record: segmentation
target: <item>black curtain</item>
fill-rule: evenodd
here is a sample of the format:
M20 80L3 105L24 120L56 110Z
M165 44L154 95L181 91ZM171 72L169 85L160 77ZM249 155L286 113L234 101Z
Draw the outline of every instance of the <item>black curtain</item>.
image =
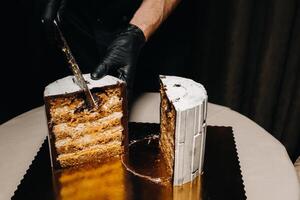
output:
M230 0L222 1L212 0L208 1L200 0L183 1L153 36L143 50L138 65L138 71L135 85L137 91L157 91L158 86L157 78L158 74L168 74L189 77L203 84L207 89L210 102L227 106L247 116L263 127L284 144L293 161L300 153L300 60L300 2L296 0L283 1L279 0ZM70 73L61 54L57 50L46 43L45 36L40 19L44 7L45 1L30 0L32 1L18 0L8 9L13 11L6 20L8 24L6 29L8 44L6 48L8 66L4 67L4 72L17 86L13 87L2 79L0 83L8 86L1 89L6 98L1 98L1 105L6 105L1 108L0 123L27 110L43 104L43 89L49 83Z
M293 161L300 154L300 59L300 2L275 0L271 1L257 1L233 0L231 1L209 1L205 4L198 2L202 10L196 19L195 40L192 61L193 69L189 75L204 84L208 88L209 98L212 102L223 104L246 115L267 130L284 144Z
M140 61L138 81L137 87L154 88L158 74L169 74L189 77L203 84L207 89L210 102L227 106L247 116L263 127L284 144L292 160L295 160L300 153L300 59L300 2L296 0L283 1L279 0L231 0L223 1L211 0L209 1L183 1L177 9L155 34L144 49Z

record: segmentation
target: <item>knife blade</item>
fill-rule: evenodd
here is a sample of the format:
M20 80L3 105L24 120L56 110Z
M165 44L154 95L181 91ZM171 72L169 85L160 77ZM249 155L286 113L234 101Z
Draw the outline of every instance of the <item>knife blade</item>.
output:
M86 82L77 63L65 38L57 22L57 20L54 20L54 23L57 30L59 34L62 44L62 50L66 58L70 68L75 78L75 81L78 86L84 91L88 105L92 108L96 108L97 106L97 104L91 92L88 87Z

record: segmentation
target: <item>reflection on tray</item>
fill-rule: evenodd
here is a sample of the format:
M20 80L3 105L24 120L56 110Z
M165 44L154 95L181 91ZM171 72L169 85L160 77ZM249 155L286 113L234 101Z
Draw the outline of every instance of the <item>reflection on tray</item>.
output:
M117 159L111 161L104 164L99 165L88 165L77 168L63 170L57 174L58 188L58 194L60 198L65 200L72 199L122 199L125 195L125 184L124 171L121 162Z
M184 185L180 187L175 187L173 188L166 176L165 171L165 165L160 155L158 145L158 138L152 139L145 139L135 142L129 146L129 154L122 157L122 159L119 157L113 159L105 163L91 164L75 168L61 170L54 173L55 187L57 191L57 197L64 200L73 199L77 200L82 199L112 199L116 200L121 199L159 199L164 200L173 199L177 200L182 199L189 200L200 200L200 194L201 182L199 178L190 183Z
M49 147L46 139L43 144L14 194L11 200L35 199L54 200L54 190L57 196L66 199L68 192L75 194L72 199L78 199L86 197L88 199L172 199L170 198L187 200L200 198L201 193L201 200L246 200L245 191L232 130L231 127L215 127L208 126L207 135L206 152L204 166L204 172L201 177L201 182L198 178L193 184L188 184L178 188L172 188L168 186L159 185L136 176L124 169L120 159L116 159L107 165L101 164L86 166L86 168L77 168L60 171L55 172L55 191L51 181L52 176L49 153ZM159 132L159 124L137 123L129 123L130 137L130 141L139 140ZM67 190L71 184L74 184L74 190ZM104 176L113 177L111 182ZM133 165L135 171L141 172ZM100 196L96 196L97 193L92 191L98 191ZM150 174L141 173L145 176ZM109 164L109 169L105 168ZM150 169L153 165L147 167ZM87 196L84 196L85 191Z

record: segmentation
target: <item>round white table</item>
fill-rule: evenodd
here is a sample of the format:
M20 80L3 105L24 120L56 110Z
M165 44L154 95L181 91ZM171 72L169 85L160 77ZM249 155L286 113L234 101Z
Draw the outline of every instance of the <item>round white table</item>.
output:
M244 183L245 185L246 195L249 200L300 200L300 188L295 169L283 145L262 128L252 121L244 116L226 107L208 103L208 117L207 121L208 125L229 126L233 127ZM44 106L41 106L18 116L1 125L0 126L0 200L10 199L27 170L47 135L47 129ZM130 117L130 121L141 122L150 122L159 123L159 108L160 98L158 93L145 93L139 97L133 105Z

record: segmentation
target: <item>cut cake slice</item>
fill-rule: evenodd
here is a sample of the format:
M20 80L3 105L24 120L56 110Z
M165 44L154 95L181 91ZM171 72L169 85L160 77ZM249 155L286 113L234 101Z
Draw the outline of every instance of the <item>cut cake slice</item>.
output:
M161 75L160 78L161 87L160 91L161 97L160 114L161 130L159 143L161 151L166 162L169 176L174 186L185 184L195 179L202 172L205 146L206 127L207 105L207 94L205 88L200 84L190 79L173 76L165 76Z
M98 80L92 80L89 74L85 74L84 77L90 90L97 101L98 107L91 109L86 105L84 93L76 83L74 76L69 76L58 80L50 84L45 88L44 95L45 104L49 133L48 135L52 158L52 165L55 167L68 167L90 162L101 162L109 158L122 154L126 148L124 148L128 143L127 112L126 85L123 81L111 76L106 76Z

